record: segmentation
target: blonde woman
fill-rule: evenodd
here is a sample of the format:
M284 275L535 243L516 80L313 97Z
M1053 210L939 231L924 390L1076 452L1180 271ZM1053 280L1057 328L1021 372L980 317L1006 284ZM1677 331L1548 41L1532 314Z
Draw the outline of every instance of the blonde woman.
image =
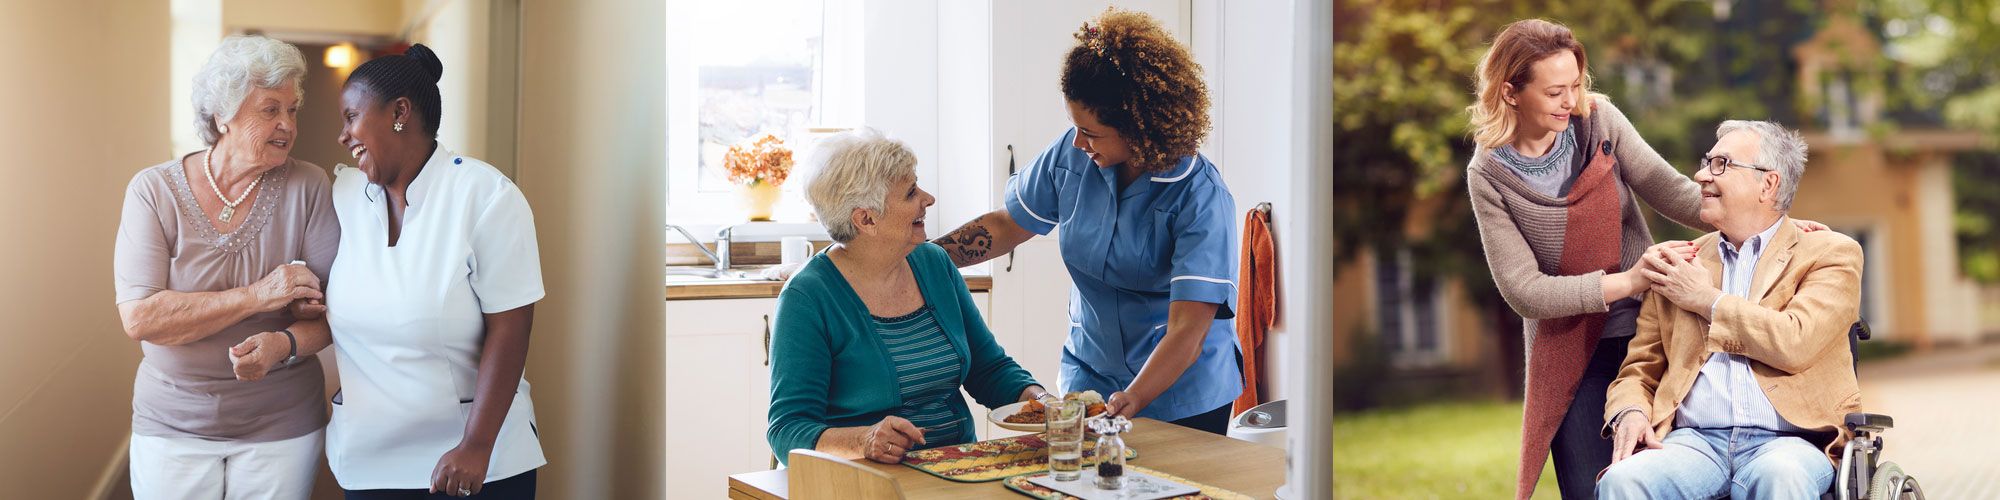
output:
M1592 92L1586 50L1567 27L1541 19L1512 22L1497 36L1477 67L1477 100L1469 109L1476 150L1465 174L1490 271L1503 298L1523 318L1528 357L1522 445L1516 497L1531 497L1546 459L1552 455L1563 498L1592 498L1596 475L1611 464L1611 444L1603 436L1606 389L1619 368L1636 325L1639 297L1651 284L1638 269L1641 256L1654 244L1637 204L1641 199L1670 219L1705 232L1715 229L1699 220L1700 186L1671 166L1642 139L1627 118L1602 95ZM1696 248L1685 241L1659 245L1690 258ZM1817 223L1798 221L1801 230L1825 229Z

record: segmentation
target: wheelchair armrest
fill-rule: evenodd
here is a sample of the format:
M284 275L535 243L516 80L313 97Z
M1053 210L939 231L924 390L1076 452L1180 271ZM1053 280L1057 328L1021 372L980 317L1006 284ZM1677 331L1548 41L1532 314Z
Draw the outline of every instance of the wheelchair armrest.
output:
M1886 415L1866 413L1850 413L1845 416L1845 425L1853 432L1879 432L1894 427L1893 419Z

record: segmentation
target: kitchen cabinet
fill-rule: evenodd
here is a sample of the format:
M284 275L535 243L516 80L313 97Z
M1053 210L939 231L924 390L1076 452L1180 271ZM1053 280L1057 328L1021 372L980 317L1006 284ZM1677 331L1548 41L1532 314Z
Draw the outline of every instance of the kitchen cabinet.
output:
M765 437L769 404L770 374L766 347L776 298L739 298L735 299L665 301L666 323L673 326L665 332L666 483L672 492L725 491L727 475L769 469L773 457ZM981 439L987 439L991 430L1005 431L986 423L986 410L973 402L972 409ZM973 300L983 315L991 313L989 293L973 293Z

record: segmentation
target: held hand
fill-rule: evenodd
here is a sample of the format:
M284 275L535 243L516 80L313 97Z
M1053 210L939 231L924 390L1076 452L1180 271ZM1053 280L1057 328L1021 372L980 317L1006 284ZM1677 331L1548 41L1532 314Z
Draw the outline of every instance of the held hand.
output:
M289 351L288 340L280 332L263 332L251 336L229 349L228 356L237 379L243 381L257 381L264 377L273 366L282 361Z
M286 307L296 300L305 299L324 299L320 289L320 280L306 266L297 264L287 264L278 267L249 287L260 306L261 311L273 311Z
M1662 250L1649 250L1644 257L1646 268L1640 271L1652 283L1651 291L1660 294L1681 309L1706 316L1709 308L1720 291L1709 283L1710 273L1699 259L1684 258L1678 253Z
M490 447L474 447L462 443L441 457L432 474L430 492L453 496L469 496L478 494L482 489L492 451Z
M327 307L322 299L297 299L290 303L289 308L295 320L307 321L319 319L323 317L327 309Z
M1695 260L1699 247L1691 241L1673 240L1658 243L1648 248L1642 255L1653 255L1658 254L1674 256L1680 261L1688 261ZM1634 264L1633 270L1649 268L1648 262L1642 258L1640 262ZM1650 282L1642 282L1643 285L1650 285ZM1665 270L1660 268L1652 268L1656 270ZM1645 279L1641 275L1640 279Z
M904 453L914 445L925 444L923 431L904 418L895 416L889 416L869 428L860 438L860 450L864 458L881 463L890 464L900 463Z
M1145 408L1151 403L1151 399L1126 391L1117 391L1107 398L1104 416L1108 418L1112 416L1122 416L1129 419L1136 418L1136 414Z
M1612 443L1613 447L1612 463L1615 464L1643 450L1664 448L1655 436L1644 413L1633 411L1622 415L1617 422Z

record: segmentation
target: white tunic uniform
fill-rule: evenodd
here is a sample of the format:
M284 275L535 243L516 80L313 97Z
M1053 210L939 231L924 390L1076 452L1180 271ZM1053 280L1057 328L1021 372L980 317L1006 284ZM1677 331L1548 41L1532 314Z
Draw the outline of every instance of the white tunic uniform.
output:
M331 270L326 295L341 383L325 438L329 464L340 486L347 489L427 489L437 460L460 442L473 407L486 313L498 313L534 303L544 296L532 215L522 192L508 179L487 163L454 155L440 146L409 187L400 236L395 247L388 246L387 195L356 168L337 171L332 196L343 233L339 254ZM504 479L546 464L537 436L528 382L522 379L495 442L485 481Z

